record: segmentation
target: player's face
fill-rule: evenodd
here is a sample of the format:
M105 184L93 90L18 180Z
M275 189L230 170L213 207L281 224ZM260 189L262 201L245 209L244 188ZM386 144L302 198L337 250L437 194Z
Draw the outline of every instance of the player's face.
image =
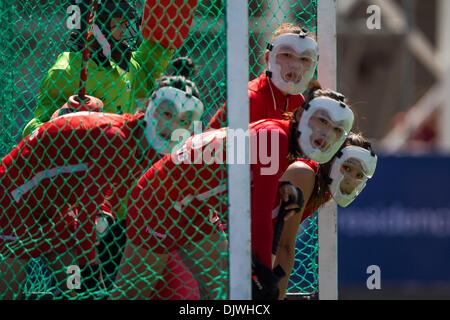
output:
M283 46L277 50L276 59L276 63L280 65L281 69L280 73L283 80L287 81L291 81L297 83L301 81L305 72L312 67L313 61L312 57L312 53L308 51L300 52L295 51L292 47L288 46Z
M114 39L118 41L122 40L123 37L126 31L129 27L129 22L125 19L118 18L114 17L116 18L111 19L111 32Z
M191 117L191 112L177 112L173 104L168 100L163 100L154 111L154 117L158 120L156 125L158 134L166 141L170 141L174 131L181 128L183 129L190 130L192 124Z
M331 118L327 112L323 110L317 110L311 117L307 125L311 128L312 132L310 136L310 144L315 148L325 152L343 136L344 132L343 128L341 127L331 120Z
M352 193L358 185L360 185L364 180L366 176L363 168L360 161L354 158L350 158L343 163L340 168L340 172L343 174L343 178L340 184L340 190L342 194L348 195Z

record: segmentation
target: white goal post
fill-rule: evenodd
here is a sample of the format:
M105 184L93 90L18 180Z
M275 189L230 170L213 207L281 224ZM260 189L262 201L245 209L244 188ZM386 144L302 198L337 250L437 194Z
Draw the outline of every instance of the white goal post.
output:
M228 185L233 186L229 191L229 249L231 253L229 257L229 276L230 300L251 300L251 281L250 210L250 171L249 160L244 164L228 164ZM249 121L247 85L248 81L249 60L248 5L248 0L226 0L227 10L226 14L227 24L227 76L228 90L227 94L228 122L229 128L247 128ZM337 299L337 208L334 201L330 201L318 214L319 250L319 299ZM336 90L336 0L317 0L317 34L320 56L318 71L319 82L327 88ZM229 144L227 148L233 147Z
M228 188L229 204L229 253L229 276L230 300L251 300L251 260L250 225L250 162L247 158L243 164L228 164L228 185L234 187ZM249 64L248 0L227 0L226 4L227 48L227 104L228 128L233 129L248 129L249 120L248 76ZM227 154L237 154L229 148L237 148L236 144L230 143L230 139L227 139Z
M331 199L324 207L319 210L318 219L318 244L319 248L318 259L318 268L319 300L335 300L338 298L337 255L337 207L335 202ZM318 66L318 79L322 86L336 91L336 70L337 64L336 41L336 0L317 0L317 36L320 55L320 60Z

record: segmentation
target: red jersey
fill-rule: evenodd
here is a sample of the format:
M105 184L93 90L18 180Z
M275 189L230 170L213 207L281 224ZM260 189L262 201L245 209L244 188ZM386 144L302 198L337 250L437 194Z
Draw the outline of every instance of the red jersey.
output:
M45 124L24 139L7 155L2 160L0 168L0 179L2 187L0 194L2 210L0 218L0 253L12 251L16 257L22 258L36 257L47 252L62 252L75 245L75 239L79 240L79 248L83 250L80 263L84 265L95 258L95 216L104 199L104 189L130 183L130 172L136 167L135 154L137 149L138 133L136 129L143 114L136 116L126 114L122 115L99 113L89 113L80 112L56 118ZM76 217L78 227L75 231L72 224L73 220L68 213L73 206L82 208Z
M302 106L305 100L302 94L294 95L284 95L267 77L265 73L263 73L257 78L248 83L249 109L249 121L253 122L264 119L281 119L284 112L292 112L299 107ZM208 124L207 129L218 129L222 127L226 124L226 104L224 104L217 112Z
M165 156L148 170L133 189L127 215L127 236L136 246L144 246L157 253L164 253L178 249L189 241L200 241L204 236L221 227L221 223L227 223L226 213L227 209L226 192L227 188L226 157L226 147L227 127L196 135L188 139L183 148L176 152ZM272 207L278 192L278 180L289 165L288 154L289 121L267 119L250 124L251 152L258 157L252 159L251 168L252 181L251 190L251 217L252 250L262 262L269 266L271 265L272 224ZM271 161L267 161L266 155L271 157ZM257 153L256 148L260 149Z
M83 111L99 112L103 112L103 105L100 100L94 97L87 102L89 103L82 104L78 104L78 102L75 97L71 96L73 97L69 97L69 101L61 107L54 112L51 117L50 120L52 120L62 115ZM72 103L73 100L73 105Z

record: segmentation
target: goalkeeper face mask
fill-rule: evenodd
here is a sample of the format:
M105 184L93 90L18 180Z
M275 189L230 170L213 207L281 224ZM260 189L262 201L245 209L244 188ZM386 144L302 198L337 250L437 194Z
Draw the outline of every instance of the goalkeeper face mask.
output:
M145 115L146 127L145 134L149 143L158 153L163 154L171 153L176 150L178 146L183 144L186 139L191 135L194 130L194 123L199 121L204 109L203 103L197 98L193 96L189 86L186 86L187 92L171 87L162 87L153 93L147 104L147 110Z
M304 110L299 123L298 130L300 135L298 139L300 147L307 158L320 163L324 163L329 161L339 149L347 137L353 124L354 116L350 108L343 103L327 97L318 97L303 105Z
M133 48L128 44L129 36L125 39L125 35L129 35L130 31L128 29L130 25L128 22L120 23L120 26L116 26L114 32L107 38L104 32L102 32L97 24L94 24L93 31L95 39L99 43L101 51L99 54L103 55L104 57L118 65L121 69L125 71L129 71L129 62L131 59ZM114 34L118 34L115 38ZM125 30L121 29L125 28Z
M304 34L290 34L283 34L275 38L272 44L268 43L268 75L276 87L283 92L292 95L296 95L301 93L307 89L308 84L313 77L318 61L318 47L316 41Z
M332 164L329 177L331 182L329 186L332 197L341 207L346 207L358 196L365 187L367 180L372 177L376 169L377 157L372 151L358 146L347 146L338 152Z
M129 62L134 48L132 47L137 36L137 30L136 28L138 19L135 7L128 0L105 0L98 3L98 16L93 27L93 34L100 47L101 52L98 53L116 64L125 71L129 71ZM136 24L131 22L136 21Z

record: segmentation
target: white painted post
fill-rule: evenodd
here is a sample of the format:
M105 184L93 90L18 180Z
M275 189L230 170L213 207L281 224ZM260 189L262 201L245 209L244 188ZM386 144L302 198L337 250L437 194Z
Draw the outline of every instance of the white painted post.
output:
M334 300L338 299L337 281L337 212L337 207L335 201L329 201L323 208L319 210L318 219L318 234L319 252L318 263L319 299L324 300ZM337 64L336 45L336 0L318 0L317 11L317 36L320 55L320 60L318 66L318 79L323 87L336 90L336 68Z
M442 69L447 70L450 66L450 36L449 32L450 24L450 1L446 0L439 0L437 3L437 57ZM439 119L439 148L442 153L450 153L450 128L449 124L450 120L450 90L443 90L446 95L441 106L441 113ZM446 73L441 81L445 81L445 83L449 83L450 79L449 75Z
M248 156L244 164L228 164L229 226L229 272L230 300L251 300L251 283L250 208L250 163ZM227 31L227 84L228 88L227 103L228 127L232 129L243 129L247 132L249 122L248 75L249 66L248 49L248 0L227 0L226 17ZM228 138L227 149L227 155L236 155L236 144L231 144Z

